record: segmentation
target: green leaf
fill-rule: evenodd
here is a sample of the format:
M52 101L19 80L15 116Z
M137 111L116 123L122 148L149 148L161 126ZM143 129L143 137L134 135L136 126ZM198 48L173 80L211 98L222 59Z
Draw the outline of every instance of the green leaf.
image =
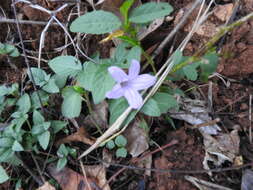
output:
M119 147L125 147L127 143L127 141L125 137L121 135L120 135L116 137L115 140L115 144Z
M0 148L5 147L3 148L10 147L12 146L14 142L13 138L6 137L2 137L1 139L0 137Z
M134 2L134 0L127 0L121 5L120 9L120 13L123 15L124 19L124 25L126 29L127 29L129 25L128 18L128 14L129 10L133 4Z
M95 105L99 103L106 98L105 97L106 92L110 91L114 85L115 83L114 79L112 78L107 69L108 69L108 66L106 65L100 65L100 66L95 75L94 78L92 89L92 94Z
M45 84L46 84L47 80L46 82L46 77L47 75L45 71L39 68L32 67L31 69L31 73L29 71L28 74L31 81L32 79L32 77L33 76L33 77L35 84L41 87ZM32 74L32 75L31 77L31 74Z
M64 158L60 158L57 163L57 169L58 171L61 170L66 166L67 162L67 158L65 156Z
M152 98L150 98L144 105L141 109L140 112L141 112L149 116L157 117L161 115L161 112L158 105L157 101L156 101Z
M64 144L61 144L57 152L57 155L61 158L66 157L68 154L69 153L68 150Z
M21 144L16 140L15 140L13 144L12 149L14 151L23 151L24 150Z
M138 60L136 61L140 61L141 57L142 50L141 49L139 46L134 46L129 52L127 56L127 61L129 65L130 65L133 59Z
M193 80L193 81L197 80L198 74L197 69L195 68L197 68L199 64L193 63L191 64L190 64L184 67L183 68L184 73L188 80Z
M94 84L93 82L94 80L95 74L99 67L95 63L91 62L85 62L83 65L83 71L80 72L77 77L77 81L80 85L80 86L89 91L91 91Z
M152 98L156 101L161 113L167 113L168 110L174 107L178 106L178 104L176 100L172 95L165 93L164 93L159 92L155 94Z
M43 107L44 106L46 105L49 99L49 95L45 92L41 90L36 91L38 92L33 92L31 96L32 109L36 109L41 107L40 101L38 95L38 93L41 99Z
M23 113L27 113L30 109L31 107L31 103L29 95L26 93L24 95L19 98L19 100L18 100L16 105L19 107L18 110Z
M49 61L49 66L55 73L59 75L70 76L74 76L79 72L82 70L82 66L79 60L72 56L59 56Z
M54 75L50 78L55 80L55 84L57 85L59 89L63 88L65 85L67 80L67 76L62 75L58 75L56 74Z
M43 123L35 125L32 127L32 131L31 131L33 135L38 135L42 133L48 129L50 127L51 123L49 122L43 122Z
M4 183L5 182L9 179L9 177L6 172L4 168L0 165L0 184Z
M209 75L210 75L214 72L216 71L218 64L218 57L216 53L209 53L205 55L200 62L200 66L201 70L200 78L201 80L206 82L208 79Z
M61 108L62 112L65 117L71 118L78 117L80 114L81 110L81 106L82 98L79 93L76 92L73 88L74 87L67 87L63 89L62 95L64 99Z
M45 132L38 136L38 140L41 147L45 150L47 149L49 143L50 137L50 132L49 131L45 131Z
M4 96L9 94L10 91L9 88L4 85L1 85L0 88L0 96Z
M118 38L127 43L133 46L138 46L141 44L139 42L135 40L128 36L119 36Z
M123 148L118 148L116 152L116 156L119 157L124 157L124 159L127 155L127 150L126 149L122 147Z
M64 121L55 120L51 121L51 126L53 130L54 134L58 133L58 132L64 128L65 128L68 123L69 122Z
M42 89L49 93L58 93L59 91L59 89L57 85L56 84L55 79L51 78L50 78L48 82L42 87Z
M6 148L8 149L4 149L0 151L0 164L2 162L6 162L12 157L14 153L12 149L10 148Z
M115 144L113 140L111 140L106 143L106 147L109 149L113 149L115 146Z
M92 34L103 34L108 33L120 28L121 24L121 22L119 18L115 15L113 13L100 10L98 11L93 11L79 17L75 20L74 20L70 26L70 30L73 32L78 32Z
M121 98L114 100L110 100L109 105L110 116L109 123L110 125L114 123L117 119L129 106L125 98ZM126 119L123 125L125 125L131 122L134 118L137 113L136 109L135 111L132 111Z
M16 57L20 56L20 54L18 50L15 46L8 44L6 44L5 47L7 53L12 57Z
M42 124L45 120L41 113L38 111L36 109L33 113L33 122L35 125Z
M173 10L172 5L171 7L168 3L164 3L160 2L161 3L149 2L151 3L146 3L134 9L130 14L129 21L135 23L145 23L150 22L154 20L165 16L170 14Z

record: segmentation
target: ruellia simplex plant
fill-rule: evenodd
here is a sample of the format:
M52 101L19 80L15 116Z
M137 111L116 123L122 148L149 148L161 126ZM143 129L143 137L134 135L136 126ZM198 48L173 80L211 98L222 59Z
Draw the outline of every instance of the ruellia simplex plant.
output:
M90 34L103 34L112 33L102 42L116 38L120 40L120 44L116 48L111 58L102 59L98 56L83 63L74 56L60 56L51 60L48 64L53 73L49 74L41 68L33 67L27 73L30 80L34 82L38 89L37 91L30 91L18 84L0 85L0 112L1 116L0 137L0 163L6 163L16 166L23 166L23 158L39 156L53 147L55 138L60 133L70 134L66 127L69 119L78 117L84 109L91 114L93 110L92 105L106 101L109 106L109 125L127 126L135 117L138 112L151 117L158 117L166 113L172 108L179 108L174 94L184 94L179 89L175 90L167 86L163 81L177 81L182 79L207 81L209 75L215 71L218 63L218 57L212 47L219 38L239 24L235 24L222 31L207 44L204 54L187 57L182 55L181 51L177 50L171 58L174 64L170 71L173 75L165 74L162 81L157 77L159 73L151 57L144 51L138 38L139 29L149 24L156 19L169 15L174 9L167 3L158 3L152 2L144 4L135 8L131 8L135 0L126 0L120 8L122 19L110 12L100 10L87 13L73 21L69 31ZM69 155L76 159L76 150L68 145L62 144L49 159L41 158L47 163L57 160L57 169L62 169L67 163ZM127 153L126 149L127 141L123 135L116 135L110 134L111 138L97 144L103 145L107 148L115 151L116 157L126 157ZM54 109L49 98L61 96L63 100L61 106L61 117L56 117L48 111ZM0 44L0 54L7 56L19 56L18 50L7 44ZM150 67L150 73L141 74L141 59L142 55ZM0 182L7 181L9 177L1 165L0 168ZM157 83L160 83L151 95L147 90L152 86L156 87ZM119 118L125 119L118 124ZM125 110L131 110L124 116Z

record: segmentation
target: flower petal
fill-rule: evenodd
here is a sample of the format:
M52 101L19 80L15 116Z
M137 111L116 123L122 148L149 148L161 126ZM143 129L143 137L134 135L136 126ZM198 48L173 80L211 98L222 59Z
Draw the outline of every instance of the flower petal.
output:
M138 61L134 59L131 61L131 64L129 70L129 78L132 79L136 78L139 74L140 72L140 65L139 61Z
M127 88L124 93L124 95L128 102L131 108L132 107L134 109L136 109L140 108L143 102L143 100L141 96L138 92L138 91L135 90L130 88Z
M122 87L121 88L120 84L116 84L111 91L110 91L106 93L106 97L110 99L116 99L122 97L124 95L124 91Z
M120 68L115 66L112 66L108 68L108 71L115 80L120 83L121 82L127 81L128 79L128 77L126 73Z
M147 89L148 88L155 84L156 80L156 77L148 74L144 74L140 75L135 79L128 82L130 88L132 88L138 91L139 90Z

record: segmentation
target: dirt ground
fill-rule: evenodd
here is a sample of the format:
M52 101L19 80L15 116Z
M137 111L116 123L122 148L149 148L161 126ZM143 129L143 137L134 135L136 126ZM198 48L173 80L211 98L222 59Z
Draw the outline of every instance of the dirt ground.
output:
M224 81L217 77L213 77L209 80L213 82L212 92L213 96L213 110L210 115L214 118L220 118L220 125L223 131L229 133L235 126L239 126L240 144L240 153L245 163L253 162L253 144L249 144L247 131L251 125L249 119L249 98L253 93L253 18L225 36L224 40L220 43L218 48L221 56L219 62L217 72L222 75ZM191 171L203 169L203 161L205 154L203 139L200 133L196 130L189 129L186 123L180 121L176 121L177 125L175 129L167 123L154 121L151 127L150 138L157 142L161 146L175 140L179 141L176 145L169 147L164 150L153 155L152 167L158 169L188 170ZM185 174L175 173L166 173L152 172L152 176L145 176L143 172L136 172L133 170L127 170L110 183L112 189L145 189L168 190L196 190L197 188L184 179ZM66 36L63 31L59 26L51 26L46 34L45 43L42 53L43 60L49 60L63 53L76 54L71 45L66 46ZM15 58L0 57L0 84L6 84L23 81L26 68L23 56ZM176 15L182 10L186 9L193 0L163 0L163 2L169 2L174 8L173 19L160 27L154 32L146 37L142 42L146 50L160 43L169 33L175 25L174 20ZM29 61L32 66L37 66L37 60L41 33L46 25L26 24L21 24L21 30L26 52L29 56ZM207 174L193 174L194 177L205 180L234 189L240 189L242 173L242 170L233 170L225 172L218 172L213 174L212 178ZM110 49L113 45L112 41L101 45L99 42L104 36L100 36L88 35L82 43L82 49L88 55L92 55L99 51L101 57L105 58L110 56ZM22 20L42 21L47 22L49 18L47 14L29 7L23 3L17 3L18 16ZM16 25L11 23L0 23L0 42L6 42L17 44L21 51L21 46L17 31ZM185 55L192 55L211 37L195 34L184 51ZM253 11L253 0L242 0L234 18L236 20ZM69 15L74 12L74 3L56 15L60 22L68 24L76 17ZM0 15L5 14L6 18L15 19L10 0L0 1ZM52 2L44 0L32 0L47 9L54 10L62 5L62 2ZM160 54L156 60L157 64L161 64L168 56L170 43ZM180 30L173 43L176 46L187 33L187 25ZM208 85L200 85L199 89L206 98L208 95ZM81 1L81 11L92 10L86 1ZM225 23L213 17L210 21L215 27ZM108 171L108 176L113 176L119 168L111 167ZM233 3L233 0L220 0L215 3L222 5ZM42 61L42 68L48 69L47 63ZM188 86L192 84L187 81L182 81L183 85ZM5 189L9 186L5 184L0 188ZM123 160L119 163L125 164L129 163ZM226 167L231 167L231 164L227 164ZM155 145L150 149L155 149ZM146 184L144 187L143 180Z

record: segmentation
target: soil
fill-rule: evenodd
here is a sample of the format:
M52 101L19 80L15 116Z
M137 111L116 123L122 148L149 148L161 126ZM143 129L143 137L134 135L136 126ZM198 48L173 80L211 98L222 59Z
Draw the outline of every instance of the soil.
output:
M228 132L232 130L236 125L240 127L240 135L241 141L240 152L245 162L253 161L253 146L249 143L247 131L251 125L249 119L249 96L253 94L253 18L227 35L224 41L219 48L221 55L217 72L221 74L226 82L230 82L228 86L220 78L216 77L210 79L213 83L213 117L219 117L221 121L222 130ZM205 154L203 140L200 133L195 130L189 130L182 121L180 122L175 130L169 124L156 126L152 125L151 135L162 146L174 139L178 140L178 144L153 155L153 160L152 167L158 169L167 169L198 170L203 169L203 161ZM118 189L119 184L128 184L119 189L135 189L140 187L140 181L144 180L146 184L146 189L169 190L197 190L197 188L184 179L184 174L152 172L151 177L143 176L132 171L124 173L114 183L110 184L114 189ZM66 45L66 36L63 31L59 26L51 26L46 34L45 43L43 50L42 59L49 60L64 53L75 55L75 51L71 45L59 50L59 48ZM16 82L20 83L24 78L24 74L27 68L23 58L9 58L1 56L0 59L0 84L10 84ZM45 26L33 24L30 25L22 24L21 27L22 36L27 54L32 57L29 61L31 66L37 66L36 58L38 57L40 37ZM110 57L110 49L114 46L112 42L101 44L99 42L104 36L88 35L82 42L82 49L87 55L91 56L98 52L102 58ZM243 173L236 171L229 171L231 172L217 173L211 178L206 174L193 174L194 177L236 189L240 189L240 179ZM176 24L172 21L163 25L153 33L149 35L142 41L143 45L147 50L158 45L169 33ZM18 3L17 8L19 18L23 20L43 21L47 22L50 15L30 7L23 3ZM20 52L20 41L15 24L0 23L0 42L18 44ZM169 46L178 44L183 37L186 36L189 23L193 22L192 16L187 24L182 28L172 44L171 42L161 53L156 60L158 64L163 62L169 55ZM207 36L195 35L186 47L184 55L193 55L211 36ZM68 24L77 16L69 16L77 10L73 4L56 15L60 22ZM174 7L174 11L173 15L177 15L180 10L186 10L190 3L195 2L192 0L161 0L164 2L168 2ZM253 11L253 0L242 0L241 5L236 14L236 20ZM14 19L14 14L11 8L11 0L0 1L0 17L3 10L7 18ZM57 1L53 3L46 0L34 0L33 2L49 10L54 10L60 7L63 3ZM217 27L225 23L212 16L210 23ZM92 9L85 0L81 2L81 12ZM206 85L202 85L200 89L207 98L208 90ZM216 2L222 5L228 4L234 2L229 0L225 1L220 0ZM108 171L112 175L117 172L117 169L113 168ZM48 68L47 63L43 62L41 67ZM0 187L1 188L6 188L6 184Z

